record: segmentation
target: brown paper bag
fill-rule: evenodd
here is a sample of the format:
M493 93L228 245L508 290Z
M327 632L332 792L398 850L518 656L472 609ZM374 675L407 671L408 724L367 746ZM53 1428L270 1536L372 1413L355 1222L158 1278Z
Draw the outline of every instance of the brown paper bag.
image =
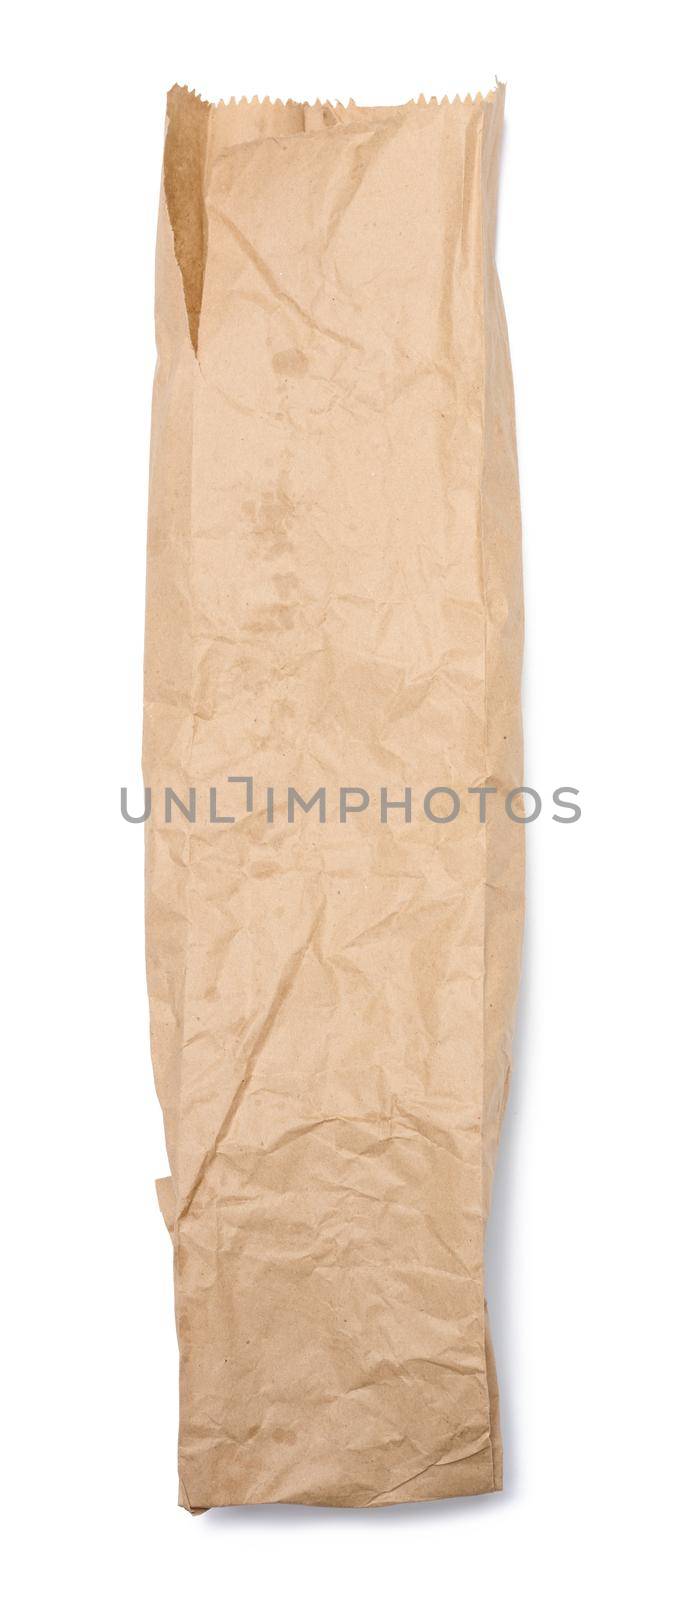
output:
M489 1491L502 1486L497 1394L484 1297L483 1246L493 1167L507 1089L521 938L523 831L490 802L482 824L476 788L506 791L522 783L519 695L522 622L519 513L511 370L493 251L503 88L482 99L378 108L246 102L213 107L177 87L169 96L157 262L157 366L153 414L146 651L144 773L153 795L147 852L148 973L154 1062L172 1175L158 1189L173 1239L180 1366L180 1500L188 1509L266 1501L368 1506Z

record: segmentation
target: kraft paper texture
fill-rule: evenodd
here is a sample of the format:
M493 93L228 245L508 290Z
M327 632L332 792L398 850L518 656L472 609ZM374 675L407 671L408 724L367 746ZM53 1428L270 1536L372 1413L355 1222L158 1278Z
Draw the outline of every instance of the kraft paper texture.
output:
M247 102L211 106L179 87L169 94L158 246L146 640L144 774L152 793L146 868L148 972L153 1056L171 1171L157 1189L173 1242L180 1371L180 1503L190 1510L256 1501L375 1506L492 1491L503 1482L497 1390L484 1296L484 1234L509 1073L521 941L524 830L491 804L482 825L474 786L506 792L522 783L520 693L522 634L521 545L511 367L493 251L504 90L480 98L377 108ZM430 820L422 801L434 789L462 797L454 820ZM444 814L453 802L441 792L428 808Z

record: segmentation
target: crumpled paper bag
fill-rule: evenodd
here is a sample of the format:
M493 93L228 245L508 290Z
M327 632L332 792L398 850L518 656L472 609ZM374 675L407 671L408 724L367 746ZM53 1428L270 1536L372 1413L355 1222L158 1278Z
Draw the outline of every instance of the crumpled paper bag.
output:
M374 108L247 102L211 106L179 87L169 93L157 260L157 370L154 388L146 635L144 777L153 792L146 865L148 976L154 1066L171 1167L158 1192L172 1236L180 1365L180 1502L190 1510L259 1501L371 1506L497 1490L502 1474L497 1390L484 1296L484 1232L509 1072L522 923L523 831L490 803L482 825L474 787L507 790L521 783L520 673L522 624L520 530L511 369L493 248L504 89L482 98Z

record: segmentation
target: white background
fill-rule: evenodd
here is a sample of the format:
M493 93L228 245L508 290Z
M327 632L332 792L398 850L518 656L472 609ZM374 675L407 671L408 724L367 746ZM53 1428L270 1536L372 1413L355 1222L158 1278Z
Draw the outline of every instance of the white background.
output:
M15 8L5 26L3 116L3 511L4 798L3 1207L3 1558L14 1563L10 1595L246 1596L308 1600L528 1593L540 1597L682 1594L690 1517L689 1242L684 1210L691 1136L690 814L691 450L689 41L675 4L407 3L136 3L66 4ZM153 256L166 88L177 79L212 97L247 94L387 102L492 86L495 74L509 82L498 248L515 372L525 535L527 780L547 796L559 782L580 787L585 814L574 828L552 824L549 810L530 828L527 943L515 1076L490 1229L488 1286L502 1390L507 1486L502 1496L370 1512L280 1508L219 1511L194 1520L176 1507L177 1367L169 1248L152 1183L167 1168L149 1061L143 950L142 833L119 820L119 785L138 786L149 411L153 365Z

